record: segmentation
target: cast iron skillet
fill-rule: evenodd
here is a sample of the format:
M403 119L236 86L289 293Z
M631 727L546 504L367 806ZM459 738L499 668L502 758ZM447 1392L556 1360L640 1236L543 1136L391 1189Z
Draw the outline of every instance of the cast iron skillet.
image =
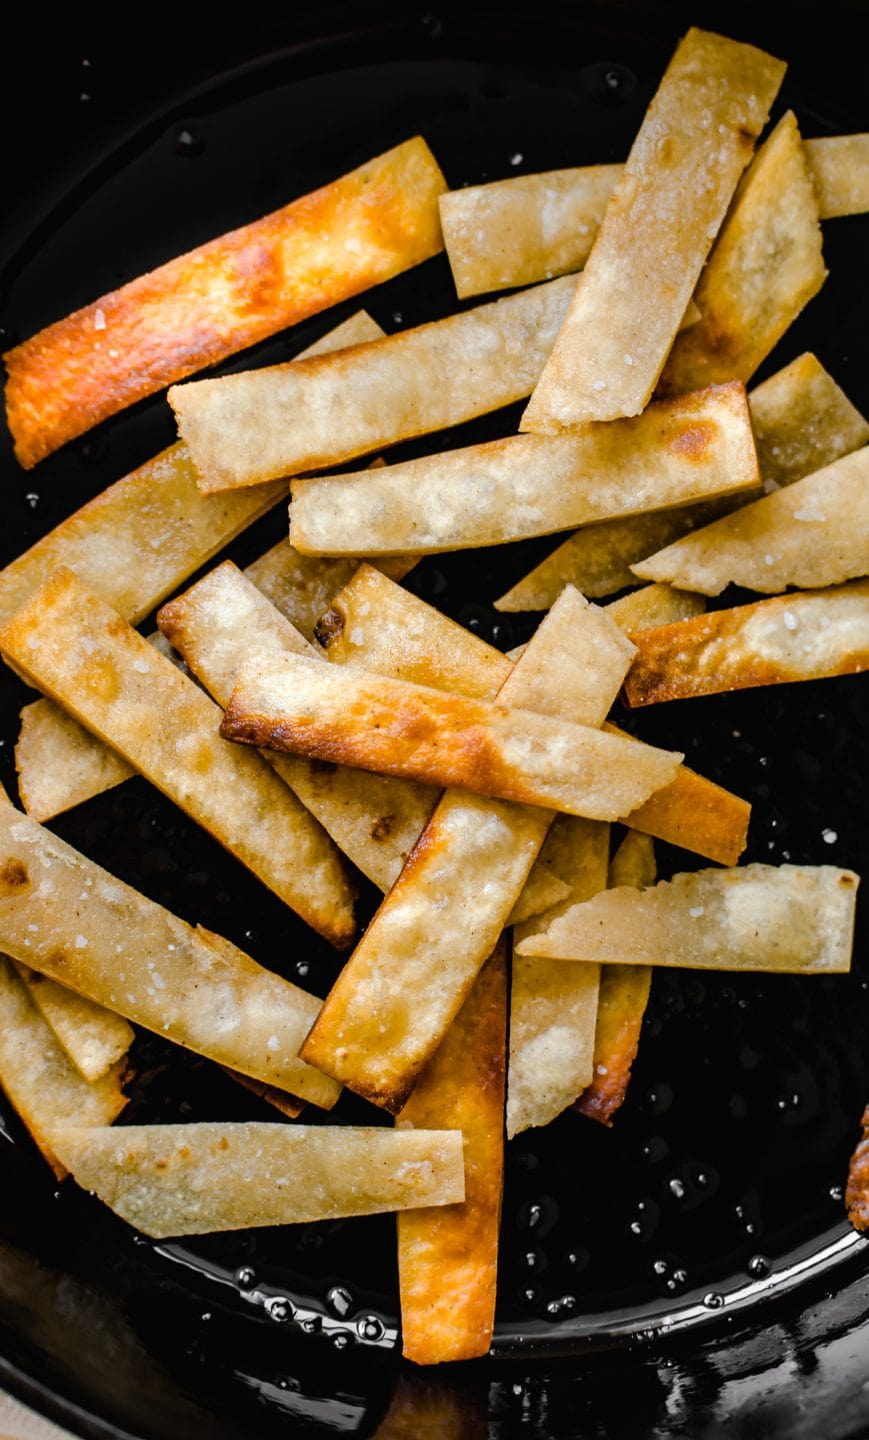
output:
M571 1114L509 1146L497 1326L492 1360L425 1373L399 1364L393 1227L389 1217L161 1244L146 1242L71 1184L59 1190L4 1102L0 1146L0 1381L81 1435L234 1439L243 1435L636 1436L719 1435L856 1436L869 1426L869 1248L845 1224L841 1192L869 1083L869 969L861 930L852 977L816 978L658 975L628 1101L610 1133ZM286 201L420 130L455 185L568 164L622 159L678 35L693 21L768 47L791 63L778 113L793 105L807 135L869 128L859 68L861 20L857 7L825 7L823 23L792 6L789 26L727 7L575 6L568 19L544 5L432 11L396 5L332 6L318 16L184 40L152 21L132 45L109 31L41 34L24 16L11 40L6 92L10 203L2 233L5 345L183 250ZM685 749L697 768L754 801L748 859L860 865L865 853L865 685L855 677L661 707L626 719L641 736ZM324 994L337 970L336 956L145 782L132 782L55 823L58 833L177 913L228 935L264 962ZM155 396L24 475L3 436L4 563L74 508L175 438L166 400ZM869 405L867 217L826 226L827 285L760 375L811 346L865 411ZM552 540L423 563L409 582L420 594L504 649L528 637L539 617L499 618L490 601L552 546ZM129 1120L265 1117L266 1112L206 1063L142 1033ZM442 257L364 297L387 331L427 320L457 307ZM349 304L228 363L226 370L282 360L354 308ZM2 780L14 789L12 749L23 688L6 677L0 728ZM402 450L405 454L510 432L518 415L512 411ZM286 521L274 515L229 550L241 564L275 541ZM662 874L702 863L661 845ZM372 1124L371 1110L348 1096L337 1116ZM361 916L371 914L375 897L363 887Z

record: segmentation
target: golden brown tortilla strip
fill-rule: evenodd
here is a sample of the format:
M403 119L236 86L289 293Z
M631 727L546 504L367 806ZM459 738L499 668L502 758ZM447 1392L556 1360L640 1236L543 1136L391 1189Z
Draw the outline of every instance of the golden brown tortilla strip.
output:
M865 213L869 210L869 133L821 137L804 141L808 163L816 189L822 219Z
M845 393L812 353L806 352L749 392L749 404L762 479L767 491L792 483L866 444L869 439L869 424Z
M605 608L608 614L628 636L659 626L693 618L705 611L706 606L704 597L663 584L653 584L644 586L608 604Z
M15 751L19 793L26 811L40 821L45 821L122 783L135 773L123 758L84 728L63 709L51 701L40 699L24 707L20 714L21 727Z
M129 1126L112 1129L82 1126L52 1129L50 1139L75 1180L137 1229L155 1238L285 1224L295 1224L423 1206L449 1205L463 1200L462 1132L455 1130L390 1130L380 1127L310 1126L248 1121Z
M24 965L17 965L18 975L64 1051L85 1079L91 1084L103 1077L127 1052L134 1039L134 1030L123 1017L35 971Z
M858 673L869 668L869 579L819 591L796 592L650 630L635 636L639 651L623 688L626 702L634 706L752 687Z
M319 999L264 969L233 946L232 956L205 943L190 926L99 867L29 817L18 812L3 794L0 800L0 945L15 959L145 1027L215 1060L329 1109L339 1095L339 1086L298 1059L298 1048L320 1007Z
M642 1023L650 992L652 969L646 966L602 966L595 1036L592 1081L573 1106L577 1111L610 1127L613 1115L624 1102L634 1059L638 1049ZM657 879L653 843L650 838L630 830L610 862L608 887L629 886L640 889L653 885Z
M60 569L0 633L0 650L23 674L116 750L210 833L288 904L335 944L346 945L353 933L352 897L339 857L324 831L260 758L235 750L219 738L220 709L68 569Z
M850 1222L857 1230L864 1231L869 1230L869 1107L867 1107L862 1119L863 1137L855 1151L851 1161L845 1197Z
M702 315L697 325L677 336L661 375L660 393L671 394L732 378L748 380L826 279L817 197L794 115L787 111L760 150L740 183L727 217L696 287L695 298Z
M403 1355L420 1365L472 1358L488 1353L494 1326L499 1227L503 1182L503 1130L507 1013L506 945L502 939L482 970L416 1088L396 1120L396 1130L456 1128L463 1134L465 1197L462 1205L402 1212L398 1218L398 1256Z
M519 954L538 951L559 959L727 970L816 973L844 972L850 968L858 875L838 867L752 864L744 867L683 873L643 891L620 886L571 909L550 925L545 934L532 936L518 945Z
M140 277L47 328L7 353L6 413L20 463L27 468L105 418L164 387L420 263L443 249L436 198L447 187L426 142L417 136L316 191L252 223L209 242Z
M651 405L642 416L608 425L588 425L559 436L517 436L412 460L376 471L294 480L289 530L293 545L303 551L333 554L348 553L363 534L368 553L430 553L503 543L628 514L754 489L760 482L744 387L734 383Z
M570 309L547 364L520 423L520 429L551 433L584 421L605 420L640 414L650 399L707 256L783 77L785 65L757 49L693 27L679 44L641 125L622 175L608 205Z
M182 437L190 447L205 491L255 485L272 478L337 464L412 437L446 428L502 407L530 393L550 351L576 282L571 276L329 357L189 383L168 392Z
M728 866L735 865L745 848L751 811L749 803L683 765L673 783L657 792L643 805L622 820L629 827ZM616 729L606 724L605 729Z
M122 1060L95 1082L90 1084L74 1066L7 957L0 955L0 1084L59 1181L67 1172L48 1137L54 1126L75 1123L110 1125L128 1102L121 1088L127 1065Z
M641 579L666 582L708 595L718 595L730 582L767 594L780 592L790 585L802 588L821 588L869 574L869 447L865 447L702 528L631 567Z
M308 640L313 639L315 626L335 595L352 577L360 562L359 558L336 559L303 555L292 547L287 537L245 568L243 573ZM379 560L378 567L395 580L402 580L416 562L416 557L394 557Z

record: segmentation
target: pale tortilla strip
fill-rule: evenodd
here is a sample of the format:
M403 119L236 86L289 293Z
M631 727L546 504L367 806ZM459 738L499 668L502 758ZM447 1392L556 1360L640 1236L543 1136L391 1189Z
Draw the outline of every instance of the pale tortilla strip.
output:
M631 567L635 575L644 580L663 581L708 595L718 595L730 582L770 595L791 585L803 588L823 588L869 573L869 447L865 447L784 488L766 496L680 540Z
M546 367L520 423L520 429L551 432L585 421L606 420L640 414L650 399L710 249L779 88L786 66L757 49L693 27L680 43L647 110L622 175L608 205L570 309Z
M577 1111L610 1127L613 1115L625 1100L633 1062L637 1053L642 1025L651 987L652 969L646 966L602 966L594 1046L593 1079L573 1106ZM653 843L650 838L630 830L613 857L609 867L608 888L629 886L640 889L653 885L657 878Z
M757 488L760 480L744 387L734 383L651 405L642 416L608 425L584 426L561 436L517 436L408 461L381 470L293 480L290 525L291 544L304 552L345 554L358 549L361 534L369 554L430 553L504 543L620 516Z
M541 863L543 852L541 851L521 893L508 917L507 926L517 926L528 920L546 913L571 895L571 887L563 880L546 864Z
M705 598L687 591L679 591L666 584L653 584L644 586L608 604L605 608L608 614L626 634L630 635L656 627L690 619L703 613L706 607Z
M104 419L164 387L392 277L438 253L443 247L436 199L447 185L425 141L417 136L275 212L207 243L132 281L37 334L5 355L7 416L18 459L25 469Z
M85 1079L91 1084L103 1077L127 1052L134 1039L134 1030L123 1017L23 965L18 965L18 973L34 1002L64 1051Z
M220 709L68 569L60 569L0 633L0 651L32 682L64 706L215 837L275 893L336 945L346 945L353 933L352 896L337 852L321 827L258 756L244 755L219 738Z
M843 973L850 968L858 875L835 867L752 864L744 867L679 874L644 891L620 886L568 911L543 934L533 936L518 945L519 953L543 953L559 959L726 970L814 973Z
M287 537L244 568L244 574L308 640L313 639L315 626L335 595L352 577L360 561L356 558L336 559L303 555L292 547ZM394 557L379 560L378 567L395 580L402 580L416 562L416 557Z
M865 213L869 210L869 133L814 138L804 142L808 162L817 193L819 206L822 219Z
M21 727L15 751L19 793L26 811L40 821L45 821L124 782L136 772L123 758L84 728L61 707L43 698L24 707L20 715Z
M0 954L0 1084L59 1181L67 1173L49 1137L54 1126L75 1123L110 1125L128 1102L121 1088L126 1067L122 1060L93 1084L86 1081L69 1059L7 957Z
M315 1221L460 1202L464 1195L461 1131L455 1130L404 1130L339 1126L317 1127L252 1121L128 1126L113 1129L77 1126L52 1129L50 1139L75 1180L138 1230L154 1238Z
M735 377L747 382L826 278L817 197L793 112L786 112L760 150L743 179L694 293L701 315L699 323L676 337L661 376L660 393L673 394Z
M16 959L131 1020L201 1054L327 1108L336 1102L339 1086L298 1059L298 1048L320 1007L319 999L262 968L235 948L233 958L205 943L190 926L108 873L12 806L4 793L0 799L0 946Z
M869 1230L869 1107L867 1107L862 1120L863 1136L855 1151L851 1161L845 1197L850 1222L857 1230L864 1231Z
M232 489L307 470L334 465L412 437L443 429L502 407L530 393L550 351L577 280L570 275L516 295L325 358L189 383L168 391L182 437L190 447L204 490Z
M858 673L869 668L869 579L819 591L796 592L646 631L635 638L639 651L625 682L624 697L630 707L763 685L794 682Z
M383 902L329 996L304 1045L305 1057L375 1102L393 1111L400 1109L463 1002L486 956L491 952L544 841L552 819L551 812L487 800L454 790L445 793L391 892ZM576 694L589 691L586 653L597 653L602 675L613 674L617 644L608 658L603 638L608 627L576 591L567 590L548 615L499 692L502 703L526 702L570 713ZM540 688L539 673L549 655L546 690ZM598 638L597 647L579 641L583 631ZM533 675L533 683L526 687L525 674Z
M396 1119L396 1129L433 1129L449 1126L459 1129L463 1137L465 1196L462 1205L402 1212L397 1221L399 1274L403 1356L420 1365L472 1358L488 1353L493 1334L504 1157L503 1128L507 1014L506 948L503 939L485 964L416 1089Z

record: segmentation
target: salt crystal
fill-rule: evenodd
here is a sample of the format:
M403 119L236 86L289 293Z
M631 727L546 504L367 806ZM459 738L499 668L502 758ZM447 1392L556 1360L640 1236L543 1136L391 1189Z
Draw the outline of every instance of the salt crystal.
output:
M609 1072L607 1067L599 1063L596 1067L596 1073L600 1076L606 1076Z
M783 622L786 629L793 632L797 627L797 620L790 610L783 613Z
M705 911L705 907L701 906L694 906L689 911L689 915L693 918L698 918L704 915Z
M83 935L80 934L76 936L75 945L75 949L83 949L88 945L87 938Z
M94 320L94 329L98 331L102 331L106 329L106 318L104 310L99 306L96 310Z
M364 631L359 627L354 627L350 632L349 638L351 643L356 646L361 646L364 642Z
M768 553L764 555L764 563L769 566L773 565L774 561L774 557Z
M626 365L631 366L635 364L635 360L633 356L629 354L625 353L623 356L623 361Z
M591 388L596 391L603 391L606 387L606 381L603 379L597 379L591 382Z
M794 520L809 522L824 522L826 517L822 512L816 510L806 509L794 511L793 516Z
M344 241L344 250L352 254L359 255L362 253L362 245L358 238L354 237L350 237Z
M279 1041L278 1036L273 1034L269 1038L267 1042L267 1049L272 1052L276 1052L279 1048Z
M513 166L517 166L522 163L523 157L522 153L516 151L510 158L510 164Z
M830 828L825 828L822 832L822 837L825 842L830 845L835 844L838 838L837 832Z

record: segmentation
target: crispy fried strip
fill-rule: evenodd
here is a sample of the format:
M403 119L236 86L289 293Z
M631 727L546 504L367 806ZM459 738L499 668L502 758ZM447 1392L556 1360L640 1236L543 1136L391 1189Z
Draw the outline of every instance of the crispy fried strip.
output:
M321 1005L317 998L266 970L234 947L232 956L205 943L191 927L99 867L30 818L17 811L3 794L0 800L0 945L14 958L135 1022L210 1058L327 1108L334 1104L340 1090L332 1081L298 1060L298 1047Z
M855 1151L851 1161L845 1197L850 1222L857 1229L863 1231L869 1230L869 1107L867 1107L862 1119L863 1137Z
M27 812L39 821L45 821L124 782L135 773L123 758L84 728L67 712L51 701L43 698L23 707L20 716L21 726L15 752L20 797Z
M502 939L479 975L417 1087L396 1120L396 1128L431 1129L454 1127L462 1132L465 1174L465 1203L435 1210L406 1211L398 1216L398 1252L403 1356L421 1365L485 1355L491 1343L495 1307L499 1225L503 1182L503 1127L506 1049L506 946Z
M707 969L813 973L846 972L850 967L858 875L834 866L754 865L681 874L644 891L620 886L568 911L542 934L532 936L517 947L519 953L541 953L564 960L597 960L601 963L659 965Z
M52 1030L58 1042L86 1081L93 1083L103 1077L127 1052L134 1039L134 1030L124 1018L24 965L17 965L18 974L43 1017Z
M869 212L869 133L814 138L804 142L807 158L818 195L819 206L822 219Z
M219 708L69 570L60 569L0 633L0 650L18 669L110 745L206 829L279 896L336 945L347 944L353 933L352 898L339 858L326 834L259 757L245 754L221 742L217 732L221 716Z
M507 926L515 926L547 912L570 896L572 888L554 872L548 864L542 863L543 851L542 850L529 874L528 879L507 920Z
M718 229L781 83L785 65L755 48L692 27L680 43L641 124L622 176L611 198L562 330L519 427L547 433L588 420L608 420L641 413L651 396Z
M26 468L112 414L172 383L418 264L443 249L436 200L445 188L443 177L425 142L416 136L326 186L253 223L211 241L116 290L44 330L6 354L8 419L19 461Z
M49 1138L76 1181L137 1229L155 1238L282 1224L293 1224L415 1207L446 1205L463 1200L462 1132L456 1130L404 1131L341 1126L313 1127L249 1121L127 1126L115 1130L83 1127L53 1128Z
M665 584L651 584L642 587L608 604L605 608L610 616L626 634L631 635L658 626L692 618L703 613L706 607L704 597L685 591L679 591Z
M782 592L789 584L803 588L821 588L869 573L869 445L782 489L766 496L676 542L631 567L641 579L666 582L709 595L718 595L730 582L768 594Z
M701 317L697 325L677 336L661 375L660 392L670 394L735 377L747 382L809 300L818 292L827 275L823 260L817 198L794 115L787 111L760 150L743 179L694 293Z
M650 992L652 968L644 966L603 966L601 970L600 990L594 1046L593 1079L573 1106L579 1112L609 1127L614 1114L624 1102L633 1062L637 1054L642 1023ZM608 889L629 886L640 889L653 885L656 880L656 867L652 840L636 831L629 831L613 858L609 868Z
M70 1060L9 960L0 954L0 1084L59 1181L67 1173L49 1137L54 1126L72 1123L110 1125L127 1103L121 1087L127 1064L121 1061L94 1083L87 1082Z
M791 593L636 634L638 654L625 682L624 696L631 706L752 687L856 673L869 668L869 579L823 590Z
M341 559L307 556L294 549L285 538L244 569L244 574L269 601L309 640L313 639L315 626L335 595L352 577L360 562L356 557ZM383 558L373 563L396 581L402 580L416 562L415 557L399 557Z
M369 554L430 553L512 541L606 519L757 488L760 480L744 387L734 383L651 405L642 416L608 425L584 426L559 436L517 436L412 460L381 470L294 480L289 531L292 544L304 552L343 554L358 549L361 534Z

